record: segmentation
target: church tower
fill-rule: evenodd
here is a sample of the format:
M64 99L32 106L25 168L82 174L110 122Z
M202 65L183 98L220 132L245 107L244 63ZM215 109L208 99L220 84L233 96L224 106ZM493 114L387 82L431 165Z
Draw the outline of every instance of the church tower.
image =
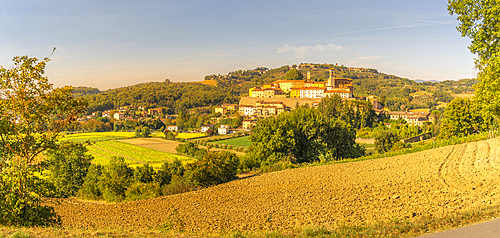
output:
M335 87L335 74L334 69L329 69L329 76L328 85L332 87Z

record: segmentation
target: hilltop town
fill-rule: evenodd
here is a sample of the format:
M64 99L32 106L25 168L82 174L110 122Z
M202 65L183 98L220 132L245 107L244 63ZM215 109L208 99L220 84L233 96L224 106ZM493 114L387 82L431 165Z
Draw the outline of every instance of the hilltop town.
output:
M306 64L304 63L297 66L288 67L285 71L298 70L305 72L305 79L279 79L251 87L247 91L249 95L242 95L237 103L222 103L194 113L196 118L194 123L190 113L176 111L163 107L154 107L142 105L124 105L111 110L95 111L89 115L78 120L82 123L82 129L96 127L92 130L126 130L130 131L146 123L140 123L146 121L156 130L183 131L224 134L249 132L259 118L264 118L292 110L299 106L307 105L316 108L323 98L339 97L345 101L368 101L377 115L376 122L388 119L396 121L402 119L409 125L421 126L436 122L438 115L432 114L428 111L411 111L407 109L403 111L392 111L381 103L378 97L371 95L357 97L353 83L353 79L338 77L350 73L365 73L371 75L379 72L373 69L358 68L326 65L332 67L326 70L325 65ZM217 80L226 79L239 74L243 75L248 74L240 71L220 76L206 76L206 82L222 82ZM263 68L258 68L257 75L265 75L270 70ZM328 72L326 80L317 77L320 72ZM316 81L311 78L311 71L315 72ZM168 81L166 85L177 85ZM390 122L385 124L390 127Z

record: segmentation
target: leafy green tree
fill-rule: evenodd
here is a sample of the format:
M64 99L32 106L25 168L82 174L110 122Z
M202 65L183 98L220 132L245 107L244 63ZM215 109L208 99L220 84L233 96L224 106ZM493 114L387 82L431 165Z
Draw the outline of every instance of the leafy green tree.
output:
M179 133L171 131L167 129L165 130L164 131L165 139L170 140L175 140L175 139L178 134Z
M500 14L499 2L495 0L448 0L448 9L450 14L456 14L460 23L457 29L462 35L462 37L467 37L471 39L470 50L473 54L477 54L476 66L479 70L478 78L479 82L475 93L476 99L480 106L488 122L492 124L490 118L494 119L498 123L500 116L500 26L498 18Z
M468 47L473 54L477 54L479 58L478 58L476 63L480 65L486 62L493 57L498 57L498 53L500 52L500 24L498 24L498 17L500 14L500 9L496 0L448 0L448 10L450 14L456 14L460 23L457 29L462 35L462 37L467 37L471 39L471 45Z
M478 76L480 80L476 88L475 99L482 109L483 114L486 120L492 119L496 122L489 122L491 126L492 125L499 122L500 118L500 56L496 56L489 59L484 68L479 74Z
M313 162L319 160L321 156L328 153L333 159L337 159L350 157L355 154L348 151L355 146L355 139L356 133L353 127L337 119L326 120L318 110L311 108L300 107L288 113L281 114L276 117L270 117L264 120L258 121L251 136L251 140L253 144L253 154L262 166L268 166L281 161L289 161L293 163Z
M133 178L135 182L144 183L149 183L153 182L156 175L156 173L153 168L148 164L144 164L143 166L139 166L135 168L133 174Z
M147 127L143 127L141 130L141 136L144 137L150 137L151 133L151 132L150 128L146 126Z
M156 173L156 175L154 178L154 182L161 186L163 186L170 183L172 179L172 174L170 168L169 162L164 162L160 168Z
M204 149L200 149L195 143L191 142L187 142L183 144L180 144L175 148L178 153L194 157L199 158L201 158L208 152Z
M390 130L384 130L377 132L377 133L374 138L374 142L375 148L379 153L384 153L389 151L393 148L394 144L398 142L400 139L399 135L394 131Z
M98 164L91 164L88 169L88 171L84 179L82 186L78 191L78 195L86 199L94 200L98 200L102 198L102 194L100 189L99 188L99 179L101 176L104 167Z
M13 57L14 66L10 69L0 67L0 199L0 224L7 225L19 225L23 226L46 225L59 222L59 218L54 212L52 208L41 204L40 197L45 195L44 183L37 175L43 168L39 155L49 149L55 149L59 146L57 142L61 130L75 119L76 115L85 111L85 102L73 98L71 87L54 88L43 75L48 58L41 61L27 56Z
M204 158L186 165L186 175L188 179L193 185L206 187L207 186L215 185L227 182L232 180L236 178L239 163L239 159L235 154L228 151L223 151L219 152L210 152L206 154Z
M49 172L47 176L49 181L54 184L55 190L54 192L57 197L67 197L76 195L76 194L82 185L87 174L89 166L91 165L92 156L86 153L87 151L86 147L82 144L68 143L63 143L60 149L53 149L49 150L44 161L47 165L46 168Z
M292 69L290 69L285 75L285 79L290 80L302 80L303 78L303 77L302 73L298 70L294 68Z
M111 159L109 164L103 167L103 169L99 179L98 185L103 197L106 201L119 202L125 200L125 192L130 185L132 181L133 174L133 170L125 163L123 157L115 157Z
M486 131L486 125L477 104L474 103L471 99L467 98L454 98L447 106L442 116L441 125L441 132L439 136L442 138L449 138L455 136L466 136L484 131Z

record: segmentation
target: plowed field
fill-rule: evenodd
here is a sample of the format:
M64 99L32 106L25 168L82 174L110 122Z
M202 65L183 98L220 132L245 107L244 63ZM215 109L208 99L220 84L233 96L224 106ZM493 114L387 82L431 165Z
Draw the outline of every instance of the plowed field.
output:
M297 169L265 174L234 181L218 186L188 193L140 201L116 204L104 204L78 201L73 199L62 200L55 208L62 217L64 227L94 228L143 229L164 225L183 226L186 231L216 232L234 230L257 230L298 228L310 225L330 227L340 224L355 224L363 222L374 222L394 218L410 220L426 215L438 217L459 211L465 211L491 204L495 205L500 203L500 139L490 140L440 148L402 156L367 161Z

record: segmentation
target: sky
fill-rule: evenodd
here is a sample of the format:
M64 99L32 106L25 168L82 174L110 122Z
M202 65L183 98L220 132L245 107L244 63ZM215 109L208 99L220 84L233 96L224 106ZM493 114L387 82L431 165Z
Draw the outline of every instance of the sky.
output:
M167 79L175 82L200 81L208 74L226 74L231 71L253 69L257 67L277 68L286 65L305 63L328 63L354 67L374 68L381 72L415 80L455 80L475 77L474 56L468 49L471 40L462 37L456 29L458 21L447 12L447 0L311 0L307 1L283 0L255 0L251 1L231 0L184 0L180 1L164 0L77 0L0 0L0 66L11 68L13 56L27 55L41 59L52 54L52 48L57 47L46 68L46 75L56 87L68 85L95 87L102 90Z

